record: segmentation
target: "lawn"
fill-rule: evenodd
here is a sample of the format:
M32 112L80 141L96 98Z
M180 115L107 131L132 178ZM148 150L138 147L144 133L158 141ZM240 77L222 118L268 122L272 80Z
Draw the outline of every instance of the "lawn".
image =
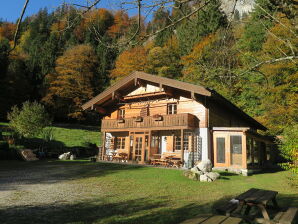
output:
M87 161L41 161L30 163L1 161L0 166L0 223L99 223L142 223L146 224L159 223L176 223L199 214L209 213L213 211L214 205L231 198L253 187L271 190L275 190L279 192L277 199L280 206L298 206L298 189L291 186L288 180L290 173L286 171L260 174L247 177L240 176L227 173L223 173L223 178L211 183L203 183L187 179L182 174L182 170L104 163L91 163Z
M65 147L84 146L87 144L85 143L91 143L95 144L99 146L101 143L101 134L99 130L99 125L98 127L92 126L79 125L69 124L56 124L52 126L53 130L53 136L55 141L63 143ZM1 127L7 127L8 123L0 122L0 130L1 132ZM39 139L42 136L38 136ZM6 134L8 133L4 133L4 135Z

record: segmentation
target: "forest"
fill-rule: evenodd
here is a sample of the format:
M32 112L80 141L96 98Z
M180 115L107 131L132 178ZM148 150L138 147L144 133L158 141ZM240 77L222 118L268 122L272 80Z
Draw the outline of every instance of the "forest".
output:
M154 12L150 20L129 15L125 10L112 11L104 8L93 8L83 16L78 16L75 6L64 5L50 12L45 7L36 14L25 18L21 23L18 41L14 44L14 34L17 24L0 20L0 119L5 121L12 106L19 105L28 100L41 102L56 122L97 122L98 115L82 111L81 105L121 78L136 70L204 86L215 90L253 117L269 128L268 134L279 135L286 129L298 123L298 74L297 59L298 45L297 30L296 1L286 1L294 4L283 4L285 1L263 0L256 0L256 6L250 14L240 14L236 10L231 19L222 11L220 0L211 0L205 7L178 23L170 25L174 21L181 17L181 13L190 11L195 5L185 4L183 10L161 7ZM139 35L134 35L139 18L141 22ZM129 44L124 43L129 39Z

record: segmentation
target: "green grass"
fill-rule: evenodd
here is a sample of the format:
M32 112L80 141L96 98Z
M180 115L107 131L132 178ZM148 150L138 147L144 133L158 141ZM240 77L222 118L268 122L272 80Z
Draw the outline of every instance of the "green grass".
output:
M76 127L72 125L68 125L70 126L62 127L53 127L54 131L53 133L54 135L54 139L57 141L63 142L67 147L78 146L84 146L85 143L92 143L97 145L101 145L101 134L99 130L99 126L97 131L95 127L84 126L80 126Z
M97 145L101 145L101 134L99 130L99 127L90 126L78 125L74 125L60 124L58 125L54 125L53 128L53 132L54 140L61 142L67 147L80 146L84 146L86 142L87 143L92 143ZM0 132L1 130L1 125L2 127L7 127L9 123L0 122ZM9 133L5 132L4 134L5 136ZM40 138L42 137L37 137Z
M126 223L147 224L156 223L175 224L199 214L213 213L215 205L231 199L237 195L251 188L258 188L279 191L277 201L281 207L298 205L298 189L293 187L288 180L290 173L286 171L261 174L245 177L222 172L222 178L214 182L204 183L190 180L182 175L183 171L179 170L104 163L92 163L85 161L64 162L48 161L49 162L25 163L13 163L9 162L0 164L0 170L10 172L16 169L24 171L29 170L33 173L47 171L41 180L34 178L26 178L26 184L29 184L31 190L25 190L20 187L16 190L21 193L14 192L15 204L1 208L1 198L0 202L0 223L54 223ZM46 189L48 184L54 190L57 184L64 184L58 188L60 200L44 203L42 199L30 199L34 193L43 194L43 188L39 186L38 191L34 192L35 184L41 184ZM72 197L63 197L63 191L67 191L69 185ZM46 199L54 198L53 193L47 191ZM18 180L18 185L23 182ZM26 206L21 206L24 202ZM16 174L13 178L17 179ZM10 185L7 185L8 191Z

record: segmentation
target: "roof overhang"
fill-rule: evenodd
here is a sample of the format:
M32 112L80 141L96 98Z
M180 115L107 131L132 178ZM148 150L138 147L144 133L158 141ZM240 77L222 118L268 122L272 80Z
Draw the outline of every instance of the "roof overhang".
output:
M142 72L137 71L129 75L118 81L112 86L82 105L83 110L92 109L95 107L107 106L109 101L116 100L124 96L130 92L138 88L147 84L153 85L165 89L167 92L169 88L176 90L175 89L189 93L193 98L196 93L203 96L211 96L211 92L207 89L201 86L183 82L176 80L149 74ZM172 93L174 91L168 91Z

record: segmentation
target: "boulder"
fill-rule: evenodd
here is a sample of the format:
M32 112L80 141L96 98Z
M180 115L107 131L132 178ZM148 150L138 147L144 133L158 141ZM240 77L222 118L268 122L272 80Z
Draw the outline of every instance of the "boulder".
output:
M204 173L196 167L194 167L190 169L190 171L199 175L202 175Z
M71 153L69 152L65 153L64 153L59 156L59 159L62 160L68 160L70 157Z
M196 166L199 170L203 172L204 173L213 171L212 170L212 164L210 160L204 160L202 161Z
M220 177L220 174L215 172L209 172L204 175L208 176L208 178L209 178L213 181L214 181Z
M71 155L70 156L70 160L75 160L76 158L77 157L73 154Z
M199 180L202 182L211 182L212 180L205 174L202 175L201 174Z
M199 175L196 173L191 172L190 176L189 174L189 179L193 180L197 180L195 181L199 180Z

